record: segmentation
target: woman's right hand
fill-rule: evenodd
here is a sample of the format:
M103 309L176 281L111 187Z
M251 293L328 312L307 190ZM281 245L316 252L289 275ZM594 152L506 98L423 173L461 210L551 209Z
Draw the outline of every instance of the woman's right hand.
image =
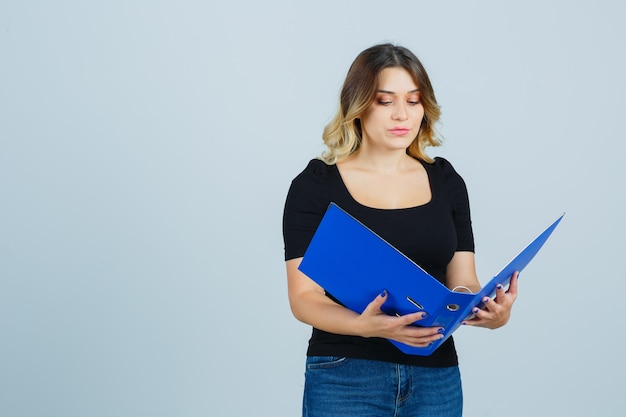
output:
M426 347L432 342L443 338L442 327L420 327L410 325L425 318L424 312L411 313L400 317L390 316L383 312L381 308L387 299L387 292L385 291L370 302L363 312L359 314L337 303L326 295L324 289L301 272L298 268L302 258L296 258L286 262L288 282L288 290L290 305L294 316L299 320L321 330L332 333L346 335L366 337L377 337L389 339L414 347Z
M397 341L410 346L417 347L426 347L431 343L444 337L443 333L444 329L440 327L419 327L410 325L418 321L424 319L428 315L424 312L418 312L409 314L402 316L390 316L383 312L381 308L387 299L387 291L384 291L374 299L359 316L357 321L360 332L365 337L380 337Z

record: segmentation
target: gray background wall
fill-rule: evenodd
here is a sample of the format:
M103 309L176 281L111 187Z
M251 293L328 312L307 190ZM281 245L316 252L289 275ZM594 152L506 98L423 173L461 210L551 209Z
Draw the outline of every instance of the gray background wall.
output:
M320 132L336 108L338 92L351 60L364 48L386 40L410 47L428 67L443 113L440 129L446 145L429 153L447 157L464 177L470 190L481 280L485 282L535 234L565 210L565 220L523 276L512 322L502 330L462 329L457 333L468 415L614 415L623 408L626 367L621 343L624 283L621 260L624 238L625 156L625 6L620 1L400 1L386 4L376 1L123 1L1 1L0 7L0 416L293 416L299 414L308 327L293 319L288 308L280 230L283 200L291 179L322 150Z

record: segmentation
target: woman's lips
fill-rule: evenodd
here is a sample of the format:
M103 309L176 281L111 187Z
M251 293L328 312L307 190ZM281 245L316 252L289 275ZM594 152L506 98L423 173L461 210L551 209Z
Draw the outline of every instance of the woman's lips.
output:
M397 127L395 128L390 129L390 130L391 133L397 136L403 136L409 133L410 129L406 128Z

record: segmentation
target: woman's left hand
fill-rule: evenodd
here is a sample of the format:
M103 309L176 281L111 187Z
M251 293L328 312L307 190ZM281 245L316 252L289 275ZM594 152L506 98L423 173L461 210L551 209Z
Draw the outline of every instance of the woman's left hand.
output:
M496 289L496 296L494 300L487 296L482 300L484 305L484 309L474 308L472 312L475 315L470 319L464 321L463 325L482 327L494 329L504 326L509 321L512 305L517 297L518 277L518 272L515 272L510 281L508 292L500 284Z

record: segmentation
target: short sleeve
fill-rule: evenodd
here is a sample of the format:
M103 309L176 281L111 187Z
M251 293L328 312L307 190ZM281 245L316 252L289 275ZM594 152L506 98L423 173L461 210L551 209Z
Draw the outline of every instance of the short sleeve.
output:
M284 207L283 218L284 255L286 260L302 257L306 250L330 203L328 176L329 166L322 161L316 159L309 162L308 166L293 180L289 189Z
M435 164L442 172L446 192L449 201L457 235L457 251L475 251L474 239L471 221L469 198L466 185L463 179L446 159L437 157L435 160Z

